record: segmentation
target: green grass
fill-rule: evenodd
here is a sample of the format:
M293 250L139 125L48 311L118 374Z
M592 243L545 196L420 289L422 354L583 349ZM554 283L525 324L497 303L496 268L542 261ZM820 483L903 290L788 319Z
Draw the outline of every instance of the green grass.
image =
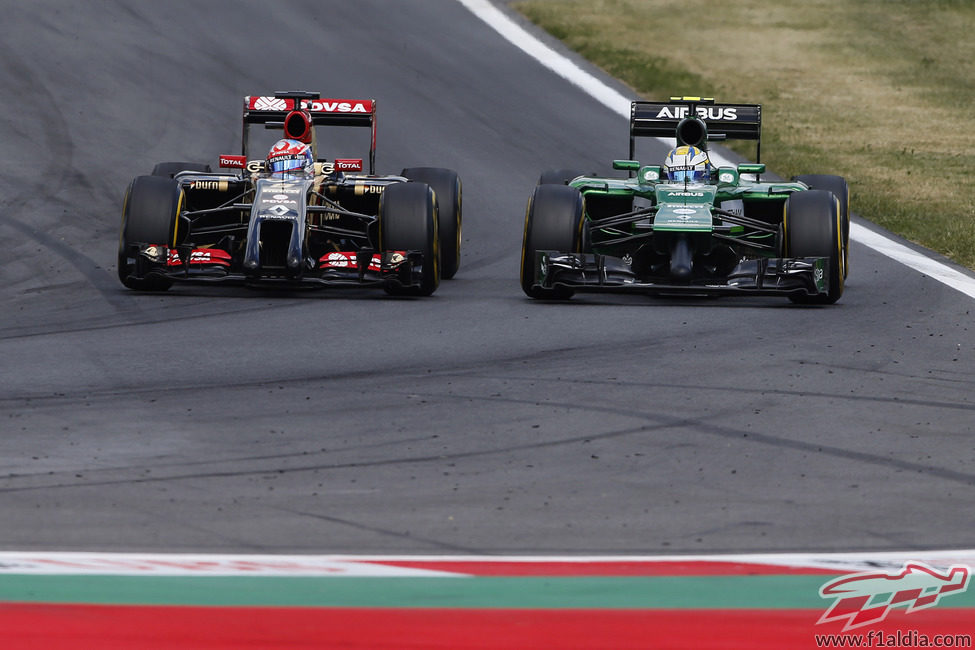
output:
M905 237L940 252L966 266L975 269L975 202L972 197L975 168L975 68L975 0L782 0L772 3L756 0L716 3L711 0L526 0L512 6L567 45L634 89L634 98L664 99L672 95L707 95L720 101L763 104L763 162L784 178L801 173L835 173L846 177L851 187L852 211ZM753 144L731 145L745 155L754 155Z

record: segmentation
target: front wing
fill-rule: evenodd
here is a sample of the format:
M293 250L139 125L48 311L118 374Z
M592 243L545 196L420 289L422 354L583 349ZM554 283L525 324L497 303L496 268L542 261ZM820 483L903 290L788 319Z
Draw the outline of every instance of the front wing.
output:
M155 245L141 245L136 255L132 278L139 279L157 277L185 283L200 284L221 283L243 285L286 285L296 287L355 287L395 285L405 287L420 286L423 278L422 264L424 255L418 251L337 251L324 254L311 268L306 268L299 274L289 273L282 269L278 271L264 268L256 272L243 272L228 252L215 248L170 247ZM358 258L368 259L367 263L359 265Z
M827 258L763 258L744 260L726 277L695 280L682 284L659 280L640 279L622 259L606 255L569 253L554 251L536 251L534 286L541 288L567 287L579 292L662 293L756 295L816 295L828 293Z

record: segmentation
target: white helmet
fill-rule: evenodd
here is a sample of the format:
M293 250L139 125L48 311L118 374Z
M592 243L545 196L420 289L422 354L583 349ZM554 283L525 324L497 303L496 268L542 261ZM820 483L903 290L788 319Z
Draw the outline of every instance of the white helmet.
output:
M708 181L710 176L711 165L706 151L694 146L685 145L677 147L670 151L665 160L664 167L664 174L667 179L674 182L702 183Z

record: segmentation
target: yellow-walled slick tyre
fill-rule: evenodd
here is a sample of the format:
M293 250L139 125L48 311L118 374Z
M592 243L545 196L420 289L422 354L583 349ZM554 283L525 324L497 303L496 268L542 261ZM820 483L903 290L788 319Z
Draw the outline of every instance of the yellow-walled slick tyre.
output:
M848 276L849 266L849 240L850 228L849 199L849 187L844 178L835 175L817 174L796 175L793 180L801 182L815 190L825 190L831 192L839 201L840 216L843 229L844 279Z
M156 276L139 278L132 275L135 270L135 245L150 244L173 247L179 243L178 220L183 201L183 193L176 181L160 176L139 176L132 181L125 194L120 232L117 268L119 279L129 289L144 291L165 291L173 284L171 280Z
M839 201L833 193L823 190L798 191L790 195L785 204L783 225L785 240L785 256L794 258L805 257L827 257L828 293L813 296L807 295L789 296L793 302L804 304L833 304L841 297L844 287L843 233Z
M422 253L422 279L419 286L403 286L393 283L385 285L386 292L391 295L429 296L437 289L440 279L440 255L434 191L425 183L413 182L390 184L382 194L379 207L379 240L382 251L418 251Z
M548 250L566 253L579 253L582 248L584 212L582 195L577 189L565 185L553 184L536 185L527 207L522 249L520 278L523 290L529 297L541 299L568 299L575 292L569 287L546 288L534 286L535 274L536 252Z
M437 203L437 214L441 263L441 279L452 279L460 266L460 258L462 223L462 184L457 174L453 170L431 167L404 168L401 175L414 182L427 183L434 191Z

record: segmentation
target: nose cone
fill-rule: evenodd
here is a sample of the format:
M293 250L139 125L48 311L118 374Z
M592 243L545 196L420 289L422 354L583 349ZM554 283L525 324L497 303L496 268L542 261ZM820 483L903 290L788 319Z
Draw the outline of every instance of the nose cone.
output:
M670 274L673 280L680 282L689 282L692 275L692 253L688 242L685 237L679 237L672 245L670 265Z

